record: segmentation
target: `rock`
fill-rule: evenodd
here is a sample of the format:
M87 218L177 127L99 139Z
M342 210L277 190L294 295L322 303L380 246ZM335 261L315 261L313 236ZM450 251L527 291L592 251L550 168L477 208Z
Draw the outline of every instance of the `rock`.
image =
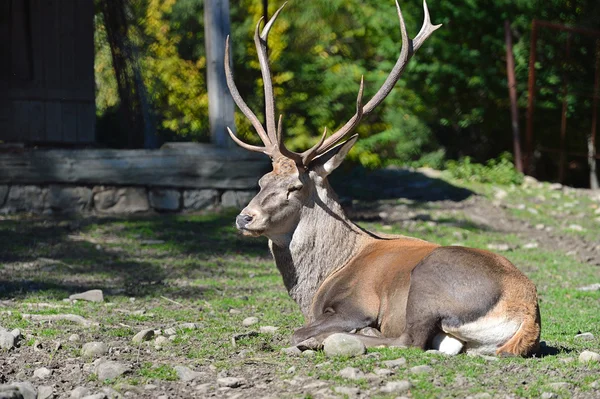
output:
M387 382L385 386L380 389L381 392L386 393L402 393L408 391L412 386L412 385L409 381L405 380L400 380L402 381L393 381Z
M163 336L160 336L155 339L155 343L158 345L163 345L169 342L169 339L167 337Z
M164 330L164 334L168 336L176 335L176 329L172 327L171 327Z
M302 352L298 347L294 346L291 347L283 348L282 347L281 352L289 356L299 356Z
M500 188L495 188L494 198L497 200L501 200L507 197L508 196L508 192Z
M366 348L360 339L349 334L336 333L329 336L323 341L323 345L324 353L328 356L357 356L366 353Z
M7 213L22 212L42 213L45 208L45 200L47 195L48 189L32 185L21 186L13 185L10 188L4 204L3 211Z
M0 329L0 349L4 349L9 350L15 347L15 336L9 332L5 330Z
M345 395L349 397L353 397L358 395L360 393L360 389L355 387L347 387L339 386L333 388L333 391L341 395Z
M5 399L37 399L37 392L34 386L29 382L18 382L6 385L0 385L0 398Z
M589 384L589 388L590 387L594 389L596 389L600 388L600 380L597 380Z
M548 386L549 387L555 390L566 390L570 388L571 386L571 384L567 382L556 382L552 383L549 383Z
M294 374L296 371L296 367L294 366L290 366L292 367L288 368L286 372L289 374Z
M371 327L365 327L358 331L357 330L357 334L373 337L381 337L381 333L378 329Z
M86 187L68 187L57 185L50 185L47 197L47 205L54 213L81 213L89 210L91 206L92 190Z
M196 386L195 390L200 394L204 394L208 393L211 387L211 383L206 383Z
M258 321L259 321L257 317L246 317L242 322L243 326L250 326L258 323Z
M178 365L178 366L173 367L176 372L180 380L185 381L192 381L201 377L205 375L205 373L198 372L191 369L185 366Z
M82 398L83 399L107 399L107 394L103 393L96 393L98 394L89 395Z
M105 343L101 342L90 342L83 345L82 350L82 355L88 357L98 357L108 353L109 348Z
M47 399L53 396L54 395L54 391L52 386L44 385L40 386L39 385L37 391L38 389L37 399Z
M596 353L597 352L588 351L586 350L581 353L579 357L579 361L583 363L584 362L600 362L600 354Z
M9 190L9 186L7 185L0 185L0 207L1 209L4 204Z
M245 383L245 380L241 378L233 377L224 377L222 378L218 378L217 381L218 385L222 387L236 388L239 387Z
M584 333L576 334L574 338L578 340L583 340L587 341L592 340L594 339L594 335L590 332L586 332Z
M95 368L95 373L100 381L111 380L129 371L130 367L121 363L114 361L104 361L98 363Z
M525 249L533 249L538 248L539 244L535 242L531 242L531 243L524 244L522 248Z
M151 340L154 336L154 330L152 329L144 329L137 333L132 339L133 342L138 343L142 343L140 342Z
M235 208L237 209L245 207L256 194L256 191L233 191L229 190L224 192L221 198L221 205L226 208Z
M586 229L581 226L576 224L572 224L568 226L568 229L571 230L580 232L585 231L585 230Z
M219 191L211 189L207 189L205 190L185 190L183 194L183 206L185 210L200 210L214 207L218 203L219 197Z
M273 334L279 329L278 327L270 326L261 326L259 330L261 332L259 333L268 334Z
M431 366L427 365L419 365L417 366L411 367L410 370L413 373L418 374L425 373L429 373L433 371L433 369Z
M405 366L407 362L405 358L397 358L399 359L383 361L383 363L386 367L391 368L396 368L401 366Z
M145 188L128 187L124 188L108 187L93 187L94 194L93 198L95 210L101 213L112 214L128 214L148 211L150 208Z
M149 198L150 206L155 209L159 211L175 211L179 210L181 201L181 194L179 191L171 189L164 189L152 188L149 193Z
M79 386L72 390L70 395L70 399L80 399L84 397L89 395L90 391L87 387Z
M316 351L309 349L306 350L302 352L302 354L303 357L314 357L316 355Z
M94 289L82 293L70 295L69 298L71 300L83 300L93 302L104 302L103 291L98 289Z
M179 325L180 330L181 329L187 329L192 330L201 328L199 327L201 326L195 323L183 323Z
M71 342L79 342L81 339L79 335L77 334L73 334L69 336L68 340Z
M40 379L45 379L49 377L53 374L53 371L45 367L41 367L41 368L36 369L33 374L36 377Z
M343 369L337 374L341 377L352 380L356 380L361 379L365 377L364 373L358 369L353 367L347 367Z
M488 244L487 247L488 249L496 251L506 251L510 250L510 246L509 245L504 243L499 243L501 244Z
M323 345L321 341L320 343L315 337L311 337L301 342L296 345L301 351L310 350L316 350L321 349Z
M384 377L394 374L394 372L392 370L384 368L376 368L374 372L376 375Z
M21 334L22 336L20 329L16 328L12 330L11 329L10 333L15 339L15 341L21 338Z
M554 393L550 392L543 392L541 395L541 399L553 399L558 397L559 396Z
M587 286L583 286L578 288L579 291L600 291L600 283L595 283Z
M551 190L561 190L563 188L562 184L558 183L553 183L548 186L548 188Z

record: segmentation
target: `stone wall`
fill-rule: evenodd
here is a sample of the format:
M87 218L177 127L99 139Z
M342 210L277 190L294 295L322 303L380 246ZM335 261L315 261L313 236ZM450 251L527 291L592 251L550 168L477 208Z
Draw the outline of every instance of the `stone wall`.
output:
M54 214L101 214L108 215L156 212L190 212L220 208L231 208L242 209L256 195L256 190L181 189L173 188L147 187L51 185L0 185L0 214L28 213L49 215Z

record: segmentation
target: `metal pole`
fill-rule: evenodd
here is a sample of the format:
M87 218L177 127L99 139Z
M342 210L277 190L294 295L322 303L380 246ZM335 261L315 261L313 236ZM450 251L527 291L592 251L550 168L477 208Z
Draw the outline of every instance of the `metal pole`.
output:
M506 58L508 81L509 96L511 104L511 117L513 137L513 142L515 166L519 172L523 173L523 169L519 130L518 115L517 101L516 84L513 52L512 43L512 35L509 21L505 19Z
M600 41L596 39L596 52L595 75L593 95L592 116L592 125L590 135L588 139L588 162L590 170L590 188L597 191L600 187L599 186L597 171L596 152L596 144L595 140L596 136L597 118L597 112L599 95L600 77Z
M215 146L225 148L233 145L226 131L226 126L235 131L234 116L234 106L232 97L226 84L226 79L224 69L225 39L230 33L229 0L205 0L204 5L205 40L207 64L207 81L209 100L209 118L211 141Z
M529 71L528 84L528 98L527 119L526 154L524 167L525 173L529 174L532 172L533 158L533 118L535 94L535 69L536 57L537 35L537 22L534 18L532 22L532 27L530 49Z
M566 140L567 118L567 111L568 103L567 105L568 85L568 77L565 66L565 70L563 70L562 105L560 140L559 172L558 180L561 184L564 180L565 176L566 152ZM564 64L569 63L570 53L571 34L570 31L567 35L565 58Z

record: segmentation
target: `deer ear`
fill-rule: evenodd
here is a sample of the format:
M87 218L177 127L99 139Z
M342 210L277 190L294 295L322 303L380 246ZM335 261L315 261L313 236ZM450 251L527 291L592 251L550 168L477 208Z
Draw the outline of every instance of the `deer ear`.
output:
M350 150L356 142L359 134L355 134L348 140L341 144L335 146L326 152L316 158L309 164L309 168L313 170L323 177L327 176L337 168L342 162Z

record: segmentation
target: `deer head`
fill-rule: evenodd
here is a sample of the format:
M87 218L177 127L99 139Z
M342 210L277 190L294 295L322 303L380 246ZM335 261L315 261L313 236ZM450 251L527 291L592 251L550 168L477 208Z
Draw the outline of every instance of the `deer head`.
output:
M303 207L312 207L319 198L319 192L328 192L327 176L339 166L357 139L357 135L352 136L349 140L342 142L357 126L363 117L373 111L388 95L400 77L411 57L422 44L440 25L432 25L426 4L424 0L424 22L420 31L414 39L409 39L400 8L396 0L396 6L400 24L402 43L400 55L394 67L382 86L369 102L363 105L364 79L361 78L356 104L356 113L340 129L327 138L327 128L320 139L312 148L300 153L288 150L283 141L282 115L276 126L273 89L267 56L267 35L285 4L279 9L260 31L261 20L257 23L254 39L257 50L264 85L266 129L240 96L233 79L229 57L229 36L226 41L225 68L227 83L235 102L242 112L250 121L263 142L263 146L250 145L237 138L228 127L231 138L240 146L248 150L267 154L272 159L273 171L263 176L259 181L260 191L242 211L236 220L237 228L247 235L264 235L270 238L293 231L299 220Z

